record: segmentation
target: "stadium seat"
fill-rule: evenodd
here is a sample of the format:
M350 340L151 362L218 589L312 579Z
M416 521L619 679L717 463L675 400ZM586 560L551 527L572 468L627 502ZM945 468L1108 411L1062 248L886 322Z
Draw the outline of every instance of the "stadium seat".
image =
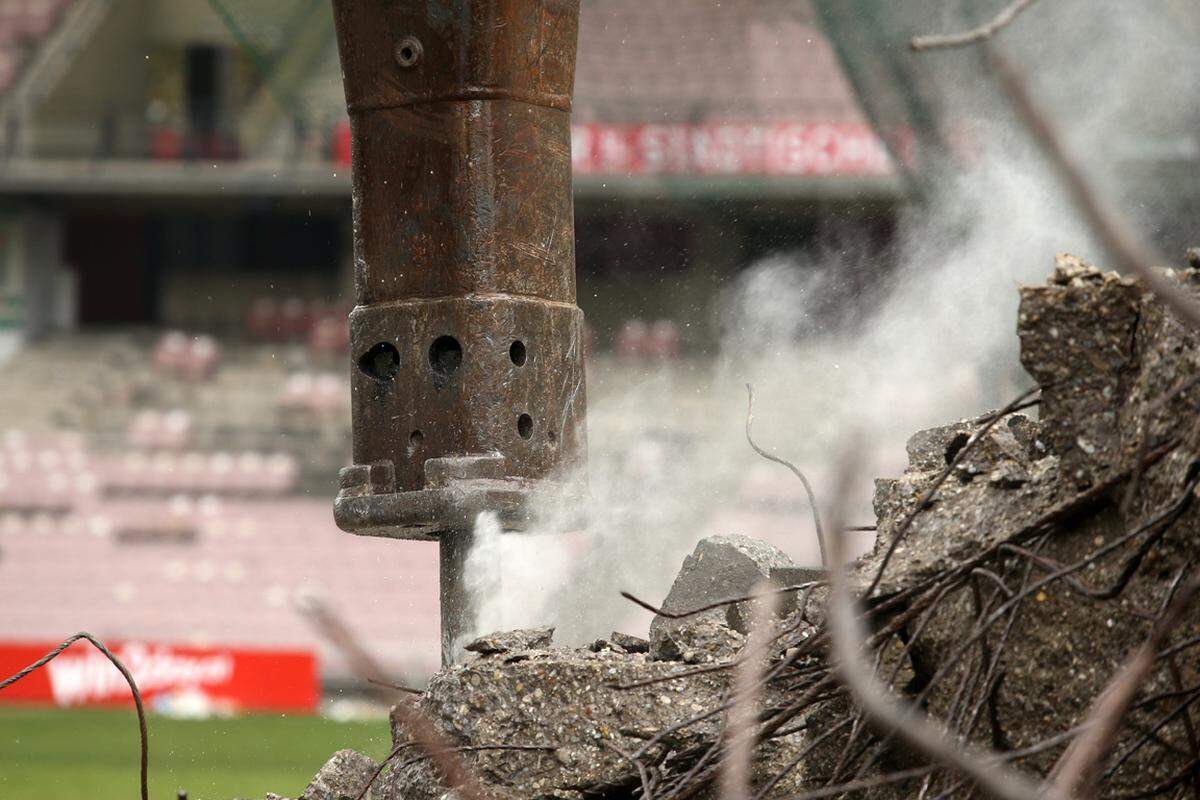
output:
M639 358L646 353L649 328L643 320L633 319L625 322L619 330L614 343L614 349L617 355L623 358Z

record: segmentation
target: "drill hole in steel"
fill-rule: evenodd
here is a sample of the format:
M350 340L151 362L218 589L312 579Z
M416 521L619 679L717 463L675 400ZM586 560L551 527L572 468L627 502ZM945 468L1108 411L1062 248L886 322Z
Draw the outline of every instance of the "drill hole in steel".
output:
M553 447L557 445L557 434L553 431L547 431L547 439L551 446Z
M522 439L527 439L531 438L533 431L533 420L531 416L527 414L522 414L518 417L517 426L517 430Z
M387 342L380 342L373 346L359 358L358 363L360 370L369 377L381 382L389 382L395 377L399 370L399 363L400 359L398 351L393 345Z
M462 362L463 352L461 344L452 336L445 335L437 338L431 345L429 351L429 358L430 364L435 373L444 378L448 377L458 370Z
M523 366L527 360L527 349L524 343L519 340L515 340L510 347L509 353L510 359L515 366Z
M396 47L395 54L396 59L399 65L404 68L413 68L419 61L423 52L423 48L419 41L414 37L409 36L401 40Z
M413 449L419 448L423 441L423 434L421 430L414 430L410 435L409 439L410 447Z

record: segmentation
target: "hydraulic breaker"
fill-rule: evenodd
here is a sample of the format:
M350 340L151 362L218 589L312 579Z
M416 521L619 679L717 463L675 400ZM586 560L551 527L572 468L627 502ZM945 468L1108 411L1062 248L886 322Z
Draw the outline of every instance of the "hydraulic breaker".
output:
M521 531L544 507L583 507L586 448L582 313L576 304L570 122L580 0L334 0L335 23L352 134L353 221L356 306L351 315L353 465L343 470L334 515L341 529L360 534L440 542L443 662L452 661L458 640L471 628L473 600L462 585L464 560L478 514L494 511L506 531Z

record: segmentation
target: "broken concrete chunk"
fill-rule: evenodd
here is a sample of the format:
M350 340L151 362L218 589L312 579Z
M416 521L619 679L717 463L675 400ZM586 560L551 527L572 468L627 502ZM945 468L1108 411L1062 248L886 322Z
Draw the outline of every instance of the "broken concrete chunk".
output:
M335 753L320 770L300 796L300 800L351 800L357 797L367 785L378 766L372 759L351 749L345 749Z
M1061 493L1058 458L1046 454L1040 443L1040 424L1016 413L994 425L966 451L967 444L986 423L966 421L914 433L908 442L909 466L899 479L877 480L874 504L878 526L874 552L856 566L863 584L869 584L881 557L887 550L893 536L916 507L918 500L948 464L958 458L953 479L942 484L930 506L917 515L891 560L896 573L906 572L909 579L931 574L1027 528L1059 502L1070 502ZM899 585L888 574L878 588L885 595Z
M1012 468L1021 472L1029 459L1028 449L1020 443L1008 425L1002 423L994 426L967 452L959 460L956 471L961 480L969 480L979 475L987 474L999 469Z
M720 535L707 538L699 542L692 554L686 557L662 607L665 611L679 613L696 609L720 600L749 595L759 583L771 578L771 570L795 566L789 557L779 549L763 541L736 535ZM707 618L740 629L748 616L725 606L682 619L674 619L658 616L652 621L650 629L652 648L670 631L701 618Z
M942 470L951 462L956 454L967 442L975 427L966 421L954 424L921 430L911 435L907 442L906 447L910 468L926 471Z
M1128 656L1142 645L1148 628L1120 612L1127 604L1160 609L1170 595L1172 577L1190 569L1200 544L1200 518L1191 512L1172 525L1170 546L1151 549L1142 568L1129 572L1128 550L1105 554L1102 546L1127 535L1177 501L1198 458L1196 407L1200 407L1200 390L1176 391L1200 377L1200 353L1194 332L1137 283L1087 267L1076 259L1061 259L1050 285L1023 289L1020 313L1021 360L1043 389L1038 423L1014 417L1001 423L1025 452L1025 458L1005 458L988 472L987 480L948 481L938 490L937 501L915 517L880 583L886 595L948 572L1004 542L1028 543L1051 563L1088 562L1085 583L1098 587L1120 587L1120 595L1109 602L1086 602L1060 582L1047 585L1014 620L1002 657L1005 669L987 739L1016 751L1078 724ZM911 642L913 679L948 669L947 679L923 690L930 716L951 717L969 668L945 662L977 620L972 594L964 591L958 601L945 603ZM1143 733L1159 719L1157 711L1144 717L1132 716L1113 750L1129 756L1096 796L1148 795L1186 767L1190 754L1174 745L1142 749ZM877 482L878 538L876 553L856 565L860 587L875 577L881 551L913 511L914 499L930 486L935 472L912 465L899 480ZM984 564L1009 586L1020 585L1030 566L996 559ZM1147 695L1174 685L1169 670L1161 669L1145 683ZM1191 271L1163 277L1196 294L1200 274ZM1055 753L1025 763L1043 775L1055 765ZM1184 625L1192 636L1200 624L1194 613Z
M679 662L652 661L647 656L605 648L598 652L565 648L528 652L528 658L512 665L496 658L474 660L448 668L434 677L417 706L450 743L485 746L463 754L464 763L479 779L490 800L623 797L639 782L637 766L627 758L663 730L671 729L670 750L700 752L717 737L723 723L722 714L704 714L725 701L734 670L697 671ZM375 800L444 800L446 791L427 759L420 759L385 773L375 790ZM692 624L677 639L686 646L715 648L726 659L735 657L745 638L721 623L710 620ZM786 764L808 742L805 733L764 744L762 752L773 754L772 764ZM797 767L793 780L783 782L766 796L779 799L796 793L807 771ZM764 687L763 704L781 702L777 685ZM393 728L393 744L410 741L411 736L401 723ZM521 749L491 749L490 745L510 745ZM715 637L707 645L699 638L703 633ZM756 782L769 774L756 769ZM631 646L643 640L628 636Z
M645 683L688 670L678 663L649 661L644 654L617 653L614 649L592 654L586 648L533 651L527 660L509 666L496 659L479 659L449 668L433 678L419 708L449 741L461 744L543 746L547 749L492 750L464 753L464 762L482 780L488 797L497 800L584 796L603 797L614 787L636 784L637 767L621 754L634 752L655 734L720 704L732 673L720 671L671 680ZM389 773L375 793L386 800L438 800L446 793L426 759ZM722 723L718 714L679 730L675 745L682 747L713 740ZM396 730L397 743L408 740L406 730Z
M1120 459L1120 427L1118 420L1138 372L1140 348L1136 346L1135 333L1142 315L1146 291L1134 281L1092 268L1074 257L1060 256L1048 285L1022 288L1017 330L1021 340L1021 364L1042 387L1041 414L1042 442L1063 461L1063 479L1081 488L1103 481Z
M589 651L596 653L608 650L623 653L628 651L608 639L600 638L588 645Z
M643 638L617 632L613 632L608 638L602 638L595 641L588 646L592 652L601 652L605 650L610 650L620 653L644 653L649 652L650 642Z
M474 640L465 646L465 650L484 656L505 653L546 649L550 647L555 629L552 625L538 628L496 632Z
M770 570L770 579L773 586L782 589L821 581L825 579L824 569L809 567L775 567ZM748 633L753 626L754 615L754 607L759 601L750 601L734 604L729 607L726 614L726 621L729 626L739 632ZM776 612L779 617L785 617L795 610L799 592L785 592L778 597Z
M609 641L619 646L627 652L634 653L644 653L649 651L650 646L650 642L646 639L632 635L614 631L609 637Z
M1064 495L1060 490L1057 458L1047 457L1030 466L1027 481L1018 473L998 473L995 480L947 481L939 488L936 500L916 516L890 560L888 569L876 587L876 596L887 595L975 556L1007 539L1030 535L1047 515L1070 515L1081 500L1074 495ZM878 522L878 532L874 550L855 565L856 580L863 586L870 584L893 538L916 506L916 497L929 485L920 481L930 473L907 474L900 480L876 480L875 506Z
M1108 280L1119 280L1120 276L1115 272L1104 273L1077 256L1067 253L1059 253L1055 255L1054 271L1048 283L1062 286L1098 285Z
M1024 415L1016 414L993 427L967 450L971 437L982 427L982 423L975 421L962 421L954 424L919 431L911 436L906 446L910 470L934 473L943 471L957 458L954 474L962 481L969 481L981 475L997 474L1014 477L1020 484L1029 480L1022 465L1045 455L1044 448L1037 439L1037 425Z
M1017 442L1024 449L1027 460L1034 461L1048 455L1048 451L1044 443L1039 439L1040 429L1038 423L1023 414L1014 414L1006 419L1003 423L1012 434Z
M650 644L650 657L657 661L680 661L691 664L710 663L733 660L745 644L745 636L727 625L724 621L710 617L698 616L672 628L664 628Z
M999 488L1008 489L1016 488L1026 483L1030 480L1028 472L1012 463L1005 463L994 468L988 475L988 481Z
M825 580L825 572L823 568L790 566L788 567L775 567L771 569L770 574L771 582L780 588L796 586ZM788 595L794 600L795 595L792 593Z

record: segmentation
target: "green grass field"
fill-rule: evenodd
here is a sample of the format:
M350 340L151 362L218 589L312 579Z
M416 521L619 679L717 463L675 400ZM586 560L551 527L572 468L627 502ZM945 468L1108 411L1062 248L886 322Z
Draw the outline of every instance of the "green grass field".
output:
M174 800L182 787L191 800L230 800L234 798L261 798L269 791L295 798L334 750L350 747L377 759L388 753L388 721L341 723L315 717L259 715L228 719L197 721L149 717L150 768L149 781L152 800ZM138 796L138 740L135 714L131 711L22 709L0 707L0 799L5 800L135 800Z

